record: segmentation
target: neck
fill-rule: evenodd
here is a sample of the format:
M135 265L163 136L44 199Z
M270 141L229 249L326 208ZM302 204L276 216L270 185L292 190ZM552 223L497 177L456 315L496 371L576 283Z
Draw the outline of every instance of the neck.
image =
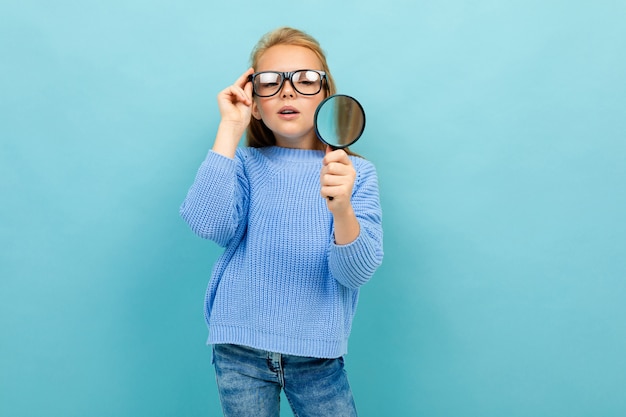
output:
M319 150L324 148L321 145L321 141L317 137L314 131L310 131L306 136L299 138L295 138L283 137L275 134L276 146L287 148L299 149L312 150Z

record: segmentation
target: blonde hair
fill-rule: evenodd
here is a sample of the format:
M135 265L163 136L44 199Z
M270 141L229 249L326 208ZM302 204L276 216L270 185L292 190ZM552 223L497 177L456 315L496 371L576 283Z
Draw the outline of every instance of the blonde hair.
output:
M308 34L300 30L289 27L281 27L266 34L261 38L253 50L250 59L252 68L256 67L261 56L270 48L277 45L291 45L304 47L309 49L315 53L322 65L322 70L326 72L326 81L324 90L327 97L336 93L336 87L328 66L325 54L317 40ZM246 138L247 146L255 147L274 146L276 142L273 132L261 121L251 117L251 121L247 129ZM319 140L319 144L320 149L324 149L325 145Z

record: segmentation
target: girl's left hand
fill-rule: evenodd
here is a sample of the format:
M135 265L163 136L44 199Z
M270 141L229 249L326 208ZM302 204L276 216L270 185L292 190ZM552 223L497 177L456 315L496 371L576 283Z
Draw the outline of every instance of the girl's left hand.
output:
M332 213L336 213L352 209L350 202L353 188L356 176L356 172L349 157L345 151L341 149L332 151L328 145L327 147L320 176L321 192L322 197L326 198L328 206ZM327 198L332 196L332 199Z

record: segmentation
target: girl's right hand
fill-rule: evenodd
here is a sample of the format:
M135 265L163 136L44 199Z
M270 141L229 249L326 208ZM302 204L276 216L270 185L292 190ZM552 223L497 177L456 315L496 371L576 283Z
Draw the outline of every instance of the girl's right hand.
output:
M221 123L225 123L231 127L244 132L250 122L252 101L252 83L248 81L248 76L254 72L253 68L250 68L236 80L234 84L226 88L219 93L217 97L218 105L221 116Z
M234 158L238 144L242 137L251 120L252 100L252 83L248 81L249 75L253 73L253 69L250 68L236 80L234 84L228 87L219 93L217 97L218 105L221 116L221 120L212 149L213 151L230 158Z

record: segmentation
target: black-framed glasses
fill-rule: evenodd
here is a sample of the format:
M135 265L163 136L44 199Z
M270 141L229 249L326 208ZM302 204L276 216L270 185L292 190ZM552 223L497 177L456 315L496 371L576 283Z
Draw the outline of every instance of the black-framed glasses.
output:
M251 74L248 79L253 85L253 90L254 94L260 97L269 97L278 93L283 87L285 80L289 80L295 91L300 94L305 95L316 95L322 90L323 81L326 77L326 72L319 70L302 69L290 72L266 71Z

